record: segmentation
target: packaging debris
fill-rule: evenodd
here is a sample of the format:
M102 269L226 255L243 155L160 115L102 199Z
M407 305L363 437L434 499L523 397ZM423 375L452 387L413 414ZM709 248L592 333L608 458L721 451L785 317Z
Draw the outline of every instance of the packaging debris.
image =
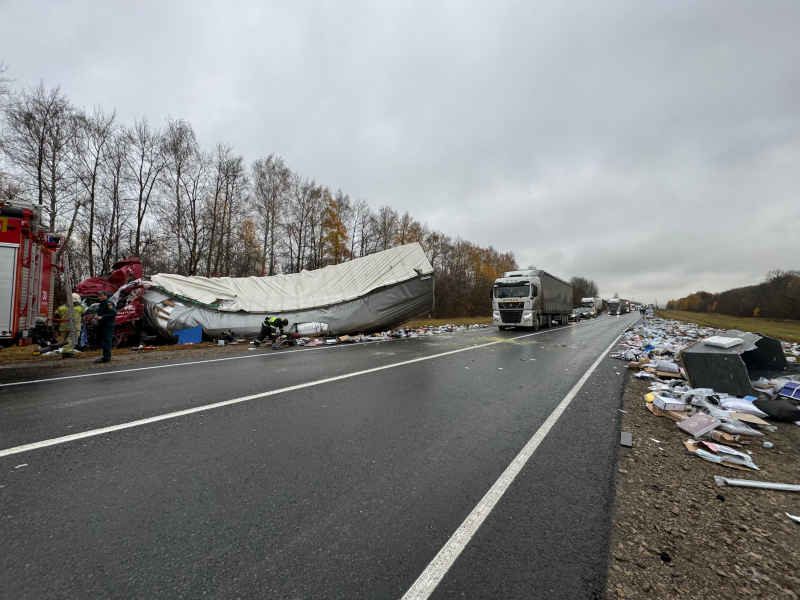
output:
M687 440L684 444L688 451L705 460L726 466L737 468L760 470L755 464L750 456L727 446L720 444L709 443L711 442Z
M732 479L719 476L715 476L715 481L717 485L721 487L725 486L742 487L792 492L800 492L800 485L777 483L751 480L737 479Z
M747 447L778 429L771 421L779 420L800 422L800 369L786 362L784 354L800 353L800 348L761 335L736 331L725 331L682 322L657 318L648 318L625 331L620 348L610 357L626 361L636 377L649 380L648 393L644 395L644 406L655 416L669 419L681 430L692 437L683 443L687 451L700 458L726 467L748 470L759 470ZM773 445L769 442L757 446L766 450Z

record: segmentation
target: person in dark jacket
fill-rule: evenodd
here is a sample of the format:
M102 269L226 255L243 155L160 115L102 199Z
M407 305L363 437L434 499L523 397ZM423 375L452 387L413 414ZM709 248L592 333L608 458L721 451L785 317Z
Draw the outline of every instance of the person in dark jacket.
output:
M97 326L103 352L102 358L96 360L95 363L103 363L110 362L111 358L111 352L117 309L113 301L110 300L106 292L99 292L98 295L99 304L97 314L99 321Z
M282 336L284 328L288 326L288 320L284 318L272 317L266 317L262 323L260 332L253 344L259 346L268 335L270 343L277 341L279 332Z

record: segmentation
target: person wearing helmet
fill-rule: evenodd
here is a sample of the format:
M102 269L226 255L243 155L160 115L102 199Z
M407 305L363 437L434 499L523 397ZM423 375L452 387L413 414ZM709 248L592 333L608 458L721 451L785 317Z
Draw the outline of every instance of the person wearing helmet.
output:
M67 341L70 339L71 325L69 317L69 309L66 303L59 307L56 311L57 320L60 321L59 328L59 333L60 341ZM85 310L81 302L80 294L74 293L72 295L74 320L77 334L79 335L83 315Z
M266 317L262 323L261 330L254 343L258 347L264 339L268 336L271 343L277 341L278 337L283 334L284 330L288 325L288 320L284 318L274 317Z

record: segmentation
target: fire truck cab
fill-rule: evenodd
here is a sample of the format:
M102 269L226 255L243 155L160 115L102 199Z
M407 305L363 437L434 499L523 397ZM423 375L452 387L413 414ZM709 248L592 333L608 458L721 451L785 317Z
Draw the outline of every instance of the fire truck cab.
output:
M36 329L43 331L51 324L53 309L52 300L56 275L52 272L60 238L43 226L41 207L27 202L0 200L0 345L8 346L15 344L26 345L32 343Z

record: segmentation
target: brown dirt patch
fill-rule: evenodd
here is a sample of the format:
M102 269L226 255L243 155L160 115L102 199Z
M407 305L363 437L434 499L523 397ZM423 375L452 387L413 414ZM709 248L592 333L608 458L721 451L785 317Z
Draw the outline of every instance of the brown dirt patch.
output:
M622 430L633 433L633 448L621 448L618 466L607 598L701 598L705 600L747 598L800 598L800 526L784 514L800 515L800 494L717 486L713 476L800 484L800 427L790 423L777 423L778 432L765 434L765 439L775 444L770 451L757 442L747 446L761 471L742 471L707 462L686 452L683 443L688 438L671 420L652 415L645 407L646 382L630 376L623 401ZM669 554L669 563L661 559L661 552Z

